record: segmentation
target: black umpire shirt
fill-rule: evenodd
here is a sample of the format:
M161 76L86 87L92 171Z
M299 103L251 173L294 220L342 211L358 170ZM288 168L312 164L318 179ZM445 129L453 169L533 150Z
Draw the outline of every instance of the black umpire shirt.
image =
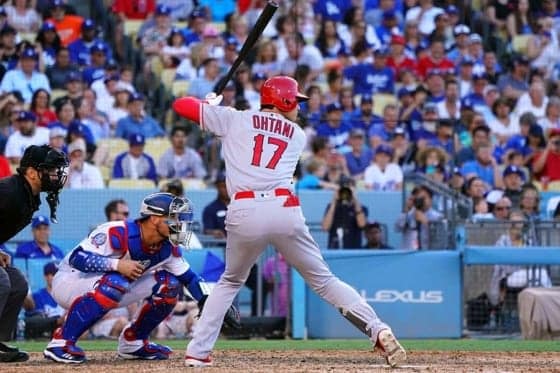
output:
M41 202L39 195L34 196L30 185L24 177L20 175L15 175L0 179L0 244L4 243L13 237L26 226L30 223L34 212L38 210Z

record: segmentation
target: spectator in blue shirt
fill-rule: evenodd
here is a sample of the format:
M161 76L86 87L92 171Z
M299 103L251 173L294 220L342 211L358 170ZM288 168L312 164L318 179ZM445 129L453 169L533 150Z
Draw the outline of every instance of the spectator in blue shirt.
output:
M371 95L367 94L361 96L360 102L360 106L353 114L351 120L352 127L363 130L366 135L372 126L382 122L382 118L378 116L373 113L373 99Z
M376 125L370 128L369 135L369 139L371 149L376 149L381 143L388 144L392 138L396 127L398 123L398 107L394 104L387 104L383 110L383 118L382 123Z
M330 145L334 148L339 149L346 145L351 128L350 124L342 121L342 106L338 103L334 103L326 106L326 121L320 124L317 128L317 137L323 137L328 138Z
M351 151L345 154L347 168L350 174L355 180L362 179L364 171L370 164L373 157L373 153L366 144L365 139L365 132L361 129L355 128L351 131L348 143L351 147Z
M373 64L366 62L349 66L344 69L343 73L345 78L353 82L354 92L356 94L387 93L394 94L394 85L395 79L393 70L386 65L387 57L390 51L386 48L380 48L375 51L374 55L375 59Z
M115 137L127 139L134 134L142 134L146 139L154 137L160 137L165 136L165 132L159 123L152 117L144 113L144 109L145 101L144 96L138 93L130 94L128 108L130 114L118 121L115 133Z
M107 56L108 52L108 48L104 42L95 42L90 48L90 56L91 60L89 65L83 69L83 79L89 87L96 80L101 79L105 77L105 67L108 60Z
M50 223L47 217L42 215L38 215L32 219L31 225L32 229L33 240L21 244L16 248L15 257L20 258L32 259L39 258L48 258L54 260L61 260L64 256L64 255L61 249L55 245L49 242L50 230Z
M82 37L67 45L70 52L70 57L72 62L81 66L88 66L91 62L91 55L90 48L97 43L103 43L103 40L97 38L97 30L95 22L91 19L87 19L82 23L81 30ZM106 44L105 48L107 60L112 59L112 52Z
M307 164L306 169L306 174L297 181L296 186L297 191L305 189L332 189L334 190L338 188L337 184L327 181L323 180L326 174L327 170L326 162L322 159L318 158L314 158Z
M55 329L63 323L65 311L61 306L56 303L51 294L52 290L52 282L57 270L57 266L55 262L50 262L44 265L43 269L46 286L37 291L32 294L32 302L26 302L25 334L25 338L33 338L50 337Z
M492 189L495 185L496 176L495 175L498 170L497 164L492 155L492 147L488 144L481 144L476 150L476 160L466 162L462 167L461 172L467 179L473 176L477 176L486 183L490 187L487 189Z
M204 30L207 23L207 19L206 12L202 9L195 9L191 14L189 18L189 23L188 27L183 30L185 40L185 44L188 45L202 41L202 35Z
M221 239L225 239L226 235L225 226L225 220L228 204L229 206L230 200L227 191L225 179L225 175L221 173L217 175L215 182L217 193L216 199L209 204L204 208L202 216L203 230L204 234L213 236L214 238Z
M217 84L219 76L219 65L217 59L213 58L207 58L202 62L203 72L202 76L200 76L192 80L189 86L188 93L189 95L203 99L208 93L213 91L216 84Z
M157 183L157 174L154 159L148 154L144 152L145 139L143 135L139 134L134 134L129 137L129 150L118 155L115 159L113 167L112 176L114 178L147 179L149 179Z
M50 93L51 90L49 82L45 74L36 71L38 56L34 49L26 48L21 53L20 57L19 68L8 71L4 76L0 84L0 93L19 91L26 103L30 103L34 92L41 88Z
M386 46L390 44L391 37L393 33L393 29L398 27L398 21L397 16L395 10L385 10L382 14L382 21L381 25L377 26L375 29L378 38L382 44L382 45Z
M350 8L352 4L352 1L342 0L324 0L322 1L315 1L313 4L313 10L314 14L322 19L332 20L336 22L341 22L343 19L346 13Z
M455 151L454 146L454 124L452 120L446 119L441 119L437 121L436 133L436 137L428 141L428 145L432 146L439 147L445 150L448 154L453 155Z

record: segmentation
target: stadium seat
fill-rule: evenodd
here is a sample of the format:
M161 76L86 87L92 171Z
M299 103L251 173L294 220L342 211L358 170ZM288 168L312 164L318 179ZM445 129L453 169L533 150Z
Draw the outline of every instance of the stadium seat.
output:
M163 153L168 150L171 146L169 139L167 138L157 137L159 138L151 138L147 139L144 148L144 152L149 155L153 158L156 164Z
M34 44L37 36L37 33L31 32L20 32L19 34L21 41L25 41L24 40L28 41Z
M118 189L151 189L155 188L155 184L152 180L146 179L133 179L123 178L121 179L113 179L109 180L108 187Z
M119 138L107 138L105 139L100 139L97 143L97 148L93 158L94 162L97 166L108 166L111 170L115 159L117 155L128 150L129 146L127 141L123 139Z
M176 69L174 68L167 68L162 70L161 75L161 81L163 85L164 85L166 89L171 90L172 88L176 73Z
M184 190L202 190L207 188L205 187L207 187L205 183L202 179L190 178L185 178L181 180ZM165 184L169 183L169 182L174 179L161 179L158 184L158 188L161 190Z
M186 95L189 87L190 82L187 80L177 80L179 81L174 81L172 85L172 92L175 97L181 97Z
M107 165L103 165L99 166L104 183L107 185L110 179L111 179L112 171L112 167L110 167Z
M126 20L124 23L124 32L125 34L130 36L134 40L140 29L142 25L143 21L144 20Z
M51 95L51 103L55 101L55 100L59 98L67 95L67 90L63 89L53 89L51 92L50 97Z
M552 181L547 184L547 190L552 191L560 191L560 181Z
M378 93L374 95L373 96L373 101L374 105L373 112L377 115L382 116L383 112L383 110L387 104L395 104L399 103L395 95L389 94Z
M532 36L533 35L515 35L511 41L511 45L513 52L519 53L525 55L527 54L528 50L528 45L529 41Z

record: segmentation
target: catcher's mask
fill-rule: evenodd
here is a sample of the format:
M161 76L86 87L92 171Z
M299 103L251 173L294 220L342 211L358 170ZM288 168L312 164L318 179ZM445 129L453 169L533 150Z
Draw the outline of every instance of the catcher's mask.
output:
M154 216L162 216L166 217L166 223L169 228L169 241L174 245L181 245L187 247L192 233L191 227L193 220L193 212L192 203L186 197L178 197L170 193L159 192L147 196L142 202L140 213L141 217Z

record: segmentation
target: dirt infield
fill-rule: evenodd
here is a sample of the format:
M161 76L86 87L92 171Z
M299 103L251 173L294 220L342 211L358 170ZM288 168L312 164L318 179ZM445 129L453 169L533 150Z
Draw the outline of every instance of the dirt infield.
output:
M204 373L223 372L231 373L262 372L386 372L391 370L378 355L365 351L248 351L224 350L214 352L215 367L204 369ZM469 352L411 351L406 366L395 370L402 372L560 372L560 353L512 352ZM183 367L182 351L176 351L170 360L157 362L120 360L113 351L88 353L89 361L79 367L79 371L100 373L119 372L125 373L197 371L203 370ZM16 364L1 364L0 372L32 373L41 372L75 372L77 367L58 364L44 360L41 353L32 353L30 361Z

